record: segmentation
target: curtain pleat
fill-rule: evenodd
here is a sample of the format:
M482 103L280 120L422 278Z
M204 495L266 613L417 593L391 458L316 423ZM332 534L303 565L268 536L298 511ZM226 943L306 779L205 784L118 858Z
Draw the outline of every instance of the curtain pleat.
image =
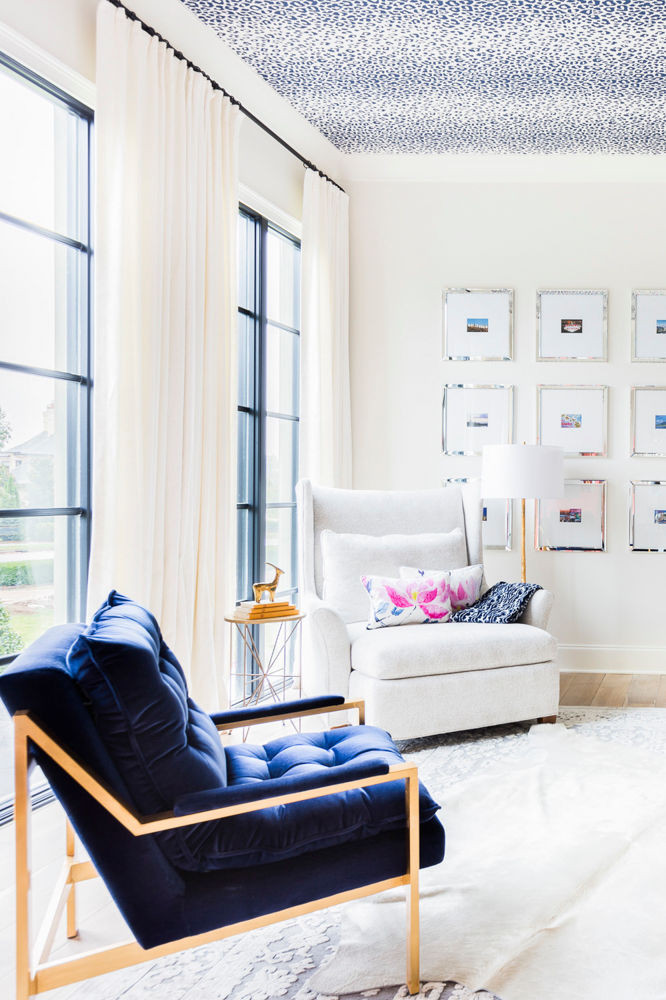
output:
M349 310L349 245L348 196L311 169L305 170L301 261L302 289L299 473L322 486L352 487L351 415L348 318Z
M93 611L112 587L145 604L157 617L165 637L187 671L194 696L211 709L227 704L226 626L222 618L235 599L237 325L236 232L238 206L237 140L240 114L230 101L120 10L103 1L98 8L96 146L97 183L93 505L93 526L88 608Z

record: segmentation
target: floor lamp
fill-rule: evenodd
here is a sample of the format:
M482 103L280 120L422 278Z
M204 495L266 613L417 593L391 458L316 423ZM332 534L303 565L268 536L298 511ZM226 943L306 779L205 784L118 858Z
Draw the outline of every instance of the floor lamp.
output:
M484 500L500 498L521 500L521 580L526 583L525 522L525 499L560 499L564 493L563 464L563 448L551 446L522 444L518 445L494 445L482 447L482 475L481 494Z

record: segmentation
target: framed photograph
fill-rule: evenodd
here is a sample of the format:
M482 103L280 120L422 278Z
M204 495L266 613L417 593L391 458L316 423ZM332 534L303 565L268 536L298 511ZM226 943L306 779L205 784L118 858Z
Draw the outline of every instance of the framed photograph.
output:
M480 289L452 288L443 292L443 360L480 360L500 361L512 359L513 343L513 289Z
M666 362L666 290L632 290L632 362Z
M447 455L481 455L483 445L513 443L513 386L487 385L446 384L443 391L442 420L442 450Z
M482 517L482 539L483 547L487 549L500 549L510 551L512 547L512 501L500 499L483 500ZM469 481L468 477L460 477L456 478L446 478L443 482L444 486L460 483L465 483Z
M562 447L566 456L605 457L607 453L607 402L608 390L606 386L568 386L538 385L537 390L537 443Z
M629 534L629 544L632 551L655 552L666 552L666 481L632 481L630 485Z
M631 456L666 457L666 387L652 386L636 386L631 388Z
M537 361L607 361L607 312L608 294L606 290L543 290L537 290Z
M544 551L605 551L606 491L606 482L601 480L565 480L565 496L558 500L537 500L535 520L535 548Z

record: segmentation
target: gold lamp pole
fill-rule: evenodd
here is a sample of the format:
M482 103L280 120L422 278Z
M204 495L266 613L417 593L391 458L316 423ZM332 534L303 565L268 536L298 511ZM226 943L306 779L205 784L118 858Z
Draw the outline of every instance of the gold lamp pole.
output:
M483 447L481 496L485 499L521 499L521 581L526 583L526 499L561 498L564 492L563 463L563 450L558 447L539 445L492 445Z

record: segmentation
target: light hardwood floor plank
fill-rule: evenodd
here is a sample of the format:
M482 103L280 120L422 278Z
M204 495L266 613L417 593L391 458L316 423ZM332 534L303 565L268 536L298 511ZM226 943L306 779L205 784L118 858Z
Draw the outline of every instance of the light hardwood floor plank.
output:
M560 674L560 702L571 683L572 679L575 675L569 672L565 673L564 672Z
M597 692L605 675L600 673L594 673L580 672L571 674L571 681L566 690L564 695L559 699L562 706L589 706Z
M626 705L628 693L632 678L632 674L605 674L599 687L590 704L597 707L623 707Z
M633 675L629 688L627 698L627 707L655 707L660 685L661 675L652 675L644 674L642 675Z
M655 707L666 708L666 675L660 675L660 683L655 703Z

